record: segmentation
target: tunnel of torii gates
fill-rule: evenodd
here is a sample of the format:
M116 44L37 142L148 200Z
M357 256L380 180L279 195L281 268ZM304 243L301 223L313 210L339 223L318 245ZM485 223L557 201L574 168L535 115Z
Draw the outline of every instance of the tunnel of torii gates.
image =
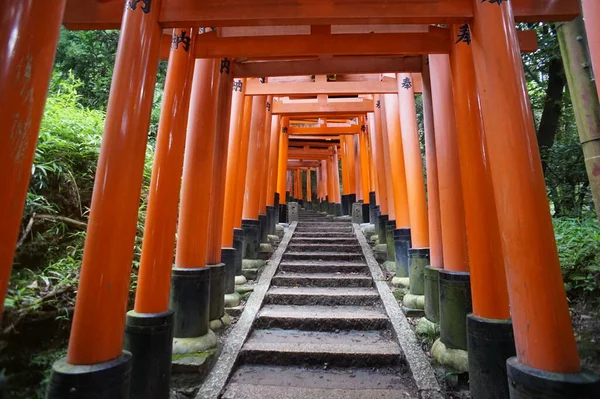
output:
M515 22L567 21L581 14L577 0L467 0L283 1L275 6L269 1L169 0L5 0L0 3L0 210L0 257L1 295L5 296L61 23L69 29L121 29L94 189L67 357L54 364L48 398L127 398L130 379L133 397L169 397L160 381L169 376L172 343L190 347L211 334L210 322L224 318L224 300L235 302L234 283L240 283L242 262L260 262L261 252L270 251L267 238L286 217L286 201L303 201L304 206L334 215L354 214L354 221L375 223L380 246L387 243L388 261L395 261L398 279L409 277L411 295L424 295L426 317L441 324L441 341L449 348L469 350L471 388L475 398L492 397L484 392L508 371L512 398L586 397L597 386L598 378L581 369L562 281L520 52L536 50L535 32L515 30ZM126 311L147 136L158 61L165 58L168 63L134 310ZM594 71L600 76L600 6L596 0L582 0ZM425 186L415 107L416 93L422 97L426 175ZM467 348L475 336L488 336L488 342Z

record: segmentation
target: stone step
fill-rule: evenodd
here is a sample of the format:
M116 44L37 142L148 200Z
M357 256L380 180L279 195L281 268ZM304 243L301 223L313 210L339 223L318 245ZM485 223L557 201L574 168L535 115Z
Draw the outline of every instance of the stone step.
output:
M350 231L346 232L337 232L323 231L319 232L301 231L296 230L293 235L291 239L308 237L313 238L355 238L354 232Z
M315 252L311 251L299 252L292 252L286 251L283 256L283 261L294 260L316 260L339 261L355 261L364 260L362 253L350 253L328 252Z
M272 278L272 286L282 286L323 287L373 287L373 281L371 277L365 274L320 273L279 273Z
M357 306L307 306L285 305L266 305L259 311L253 327L259 329L279 328L284 329L293 329L317 331L356 330L380 330L388 328L389 322L385 313L377 307Z
M297 243L292 241L288 246L289 251L296 252L329 252L352 253L362 253L361 247L356 244L332 244L328 243L324 244L310 243Z
M327 237L313 237L303 236L297 237L295 235L291 238L290 244L313 244L317 245L326 244L333 244L350 245L350 244L358 246L358 240L354 236L350 237L339 237L335 236Z
M255 330L242 348L240 355L242 363L281 365L319 365L327 364L333 367L375 367L395 365L399 364L401 359L401 351L397 343L392 340L391 332L387 330L371 331L337 331L333 332L293 330Z
M267 293L265 299L265 304L296 305L340 306L338 305L353 306L376 306L379 302L379 296L377 292L374 288L353 287L272 287Z
M335 223L329 222L319 223L315 223L299 222L296 228L296 231L313 231L346 232L353 232L352 226L344 223L339 222Z
M323 399L404 399L420 397L409 373L398 367L394 368L390 367L374 369L370 368L344 368L284 366L241 365L234 373L221 399Z
M337 261L339 262L331 261L327 262L295 261L284 261L280 263L279 270L284 272L307 273L368 273L368 266L362 262L345 262Z

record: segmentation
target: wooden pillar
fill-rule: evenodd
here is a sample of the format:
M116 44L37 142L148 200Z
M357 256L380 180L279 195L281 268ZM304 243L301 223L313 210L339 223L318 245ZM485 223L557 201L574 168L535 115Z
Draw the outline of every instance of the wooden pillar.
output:
M432 101L434 112L435 137L437 161L445 167L438 169L438 178L443 249L444 269L451 271L469 271L465 230L464 207L463 202L455 114L449 55L430 55Z
M328 173L327 174L328 169L328 165L326 160L321 160L321 165L320 170L321 174L322 190L321 194L323 200L328 199L329 192Z
M311 178L311 170L312 169L308 168L306 170L306 194L307 200L308 202L312 202L312 188L311 183L312 185Z
M273 115L271 118L270 141L269 154L269 169L267 178L268 184L266 198L266 206L275 206L275 195L278 191L277 187L278 167L278 158L281 150L279 145L281 134L281 118L277 115Z
M272 108L273 96L267 96L266 109L264 127L262 138L262 142L260 145L261 149L260 168L260 175L259 180L254 183L260 187L259 202L259 214L266 216L267 212L266 208L267 204L267 195L268 183L269 167L270 145L271 138Z
M246 175L243 212L243 219L258 220L260 203L260 190L261 166L264 160L264 146L262 141L264 136L267 96L254 96L252 99L252 115L250 127L250 134L248 152L247 172Z
M395 218L389 220L395 220L396 224L396 228L411 228L411 223L409 213L407 188L407 184L402 136L400 129L400 124L398 102L398 94L383 94L381 106L383 114L382 123L386 124L390 158L389 173L392 180L393 200Z
M369 204L370 201L369 194L372 190L372 187L370 187L370 176L371 170L370 154L368 146L368 136L365 118L361 116L360 120L361 126L361 133L359 134L360 156L360 164L361 184L362 198L365 204Z
M247 173L250 131L252 116L254 114L253 103L253 97L245 96L244 100L242 120L240 128L241 132L238 163L239 167L236 178L235 197L235 206L233 222L234 228L241 228L245 191L245 185Z
M173 37L174 43L180 38L190 38L188 43L181 42L171 48L167 72L153 167L142 247L134 310L138 313L154 314L169 311L169 298L179 202L189 104L195 60L194 53L195 29L173 29Z
M48 2L13 0L4 0L0 6L0 53L2 57L0 64L0 125L4 130L0 135L0 186L2 190L0 197L0 218L2 225L0 232L0 319L1 319L24 207L42 117L55 55L66 0Z
M125 8L108 105L105 126L97 168L74 316L67 355L67 363L74 365L88 365L102 363L121 357L134 242L136 231L147 139L159 54L161 31L158 21L160 1L156 1L146 12L141 6Z
M397 74L399 113L405 168L407 188L408 208L411 230L411 244L413 248L429 248L429 233L427 211L423 173L423 168L417 123L413 82L409 73Z
M474 16L471 35L478 87L483 92L481 106L504 257L506 261L508 289L517 351L518 363L542 370L561 373L577 373L581 369L573 332L560 268L533 121L520 54L511 3L493 4L474 0L473 5ZM509 359L509 368L518 366Z
M280 198L281 204L286 202L287 181L287 176L288 172L287 168L289 139L288 130L288 123L289 119L286 117L281 118L281 130L279 142L278 169L277 168L278 191Z
M372 136L374 163L375 168L373 173L376 177L376 185L377 189L376 194L377 202L380 207L381 215L389 215L387 186L385 174L385 162L383 140L383 136L381 130L381 103L378 95L375 95L375 102L376 106L373 118L369 116L370 125Z
M218 80L216 86L217 90L216 95L217 99L214 156L212 170L212 184L210 197L207 264L212 265L216 265L221 263L221 256L225 194L227 172L229 137L232 99L233 79L230 73L232 68L231 61L227 59L221 59L220 62Z
M341 164L342 182L341 180L343 194L345 195L350 194L350 179L349 174L348 151L348 147L346 139L346 135L342 135L340 138L340 152L338 155L341 159Z
M381 134L381 155L383 159L383 169L377 172L383 175L384 183L386 187L387 199L388 220L392 221L396 221L396 212L393 183L392 174L392 165L387 121L385 111L385 101L383 95L377 95L379 108L376 108L375 115L379 114L378 135Z
M340 182L338 154L338 150L337 147L334 147L334 150L332 162L333 176L334 182L333 186L335 198L336 198L335 203L340 205L341 201Z
M429 232L430 264L432 268L442 269L444 267L440 209L440 203L438 179L438 171L436 149L434 120L428 56L423 56L423 92L422 96L423 106L426 161L427 185L428 225Z
M348 194L356 194L356 167L355 163L356 155L354 145L354 135L345 135L341 136L345 139L346 145L347 160L346 164L348 169L348 179L347 183L348 189Z
M596 0L581 0L581 4L584 18L585 28L587 35L587 41L597 90L597 93L600 93L600 3Z
M245 162L241 163L244 158L241 153L244 132L243 123L246 83L246 79L236 79L233 84L233 91L230 120L228 150L226 174L225 196L223 222L222 241L223 247L233 247L233 240L234 228L240 226L235 224L236 196L238 185L238 174L241 173L240 169L245 168ZM249 104L252 99L248 99Z
M331 154L327 160L327 175L328 189L329 203L336 203L337 199L335 189L334 166L333 156ZM333 149L332 147L329 148Z
M355 177L354 182L356 197L356 201L364 201L362 186L362 181L361 162L362 156L360 145L360 134L351 136L352 145L354 150L355 158L354 163Z

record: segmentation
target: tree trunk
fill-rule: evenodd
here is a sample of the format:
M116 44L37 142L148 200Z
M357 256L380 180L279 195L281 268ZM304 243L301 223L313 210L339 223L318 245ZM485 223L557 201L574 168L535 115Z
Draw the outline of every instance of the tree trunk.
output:
M600 218L600 105L595 85L590 78L590 64L587 58L587 41L582 17L578 18L572 21L561 24L557 27L558 38L568 85L572 102L579 135L585 159L586 168L597 215Z
M537 135L538 144L540 152L544 174L546 174L548 163L548 150L553 146L561 115L563 106L563 91L566 83L564 73L563 63L560 58L550 59L548 73L548 83L542 116L539 125Z

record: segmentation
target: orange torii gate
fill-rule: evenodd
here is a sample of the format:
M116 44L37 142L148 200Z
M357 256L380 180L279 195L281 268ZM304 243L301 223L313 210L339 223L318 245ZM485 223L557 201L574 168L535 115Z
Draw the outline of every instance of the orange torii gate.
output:
M132 397L167 397L172 333L176 336L175 350L214 341L209 317L221 318L224 290L221 246L230 244L227 229L244 228L246 257L256 257L275 186L269 184L277 164L277 193L285 192L287 132L277 138L271 129L276 115L366 115L365 133L360 133L361 165L373 165L368 181L384 216L409 213L411 231L416 213L420 232L428 224L432 277L443 291L458 281L463 298L472 292L473 314L468 320L469 339L477 339L477 332L495 332L492 342L505 341L502 353L493 352L491 342L481 340L468 358L474 371L491 362L502 365L508 356L508 385L501 371L471 375L471 389L507 391L515 398L536 397L535 388L548 397L567 397L569 389L592 390L598 379L581 370L567 308L519 52L520 39L513 22L562 21L579 15L577 2L565 0L470 0L324 1L322 6L287 1L275 8L267 1L239 2L236 9L219 0L56 0L51 2L6 0L0 6L0 101L0 125L8 131L0 136L0 186L8 191L0 197L0 219L6 221L0 237L1 292L5 295L45 99L61 23L72 29L122 28L94 190L75 314L67 357L54 365L48 398L97 396L128 399L131 373ZM409 199L398 210L391 152L405 161L404 184L413 185L415 161L403 150L415 141L395 128L397 110L405 124L401 97L398 111L393 97L376 107L377 97L400 94L398 75L391 92L363 91L376 97L350 101L274 101L265 94L237 96L235 119L231 119L232 90L240 87L232 79L261 76L257 60L266 57L335 56L328 60L297 60L287 65L275 59L267 77L311 73L423 73L426 121L429 222ZM165 54L163 28L173 28L167 83L153 176L140 280L134 312L125 315L148 125L158 60ZM332 214L341 214L337 145L332 146L320 169ZM452 315L466 316L470 309L464 302L439 304L443 343L454 349L466 346L464 331L445 322ZM365 22L388 25L449 23L449 28L430 27L417 31L366 33ZM183 169L175 265L169 290L168 258L174 247L177 177ZM253 36L247 28L267 22L275 26L292 25L297 31L295 35ZM586 29L595 33L596 8L587 0L583 4L590 13ZM600 54L597 41L590 41L594 69ZM231 141L229 124L235 125L240 142ZM240 162L237 175L228 167L233 156ZM352 56L356 60L344 66L337 56ZM174 178L170 183L158 179L159 172ZM497 222L481 226L482 215ZM483 245L491 245L494 252L481 253ZM230 213L233 206L233 222L222 223ZM87 392L76 391L84 379ZM302 197L301 183L293 195ZM196 28L216 25L217 31ZM226 192L236 182L236 194ZM430 65L419 62L422 53ZM149 339L157 330L161 339ZM414 58L399 60L400 53Z

